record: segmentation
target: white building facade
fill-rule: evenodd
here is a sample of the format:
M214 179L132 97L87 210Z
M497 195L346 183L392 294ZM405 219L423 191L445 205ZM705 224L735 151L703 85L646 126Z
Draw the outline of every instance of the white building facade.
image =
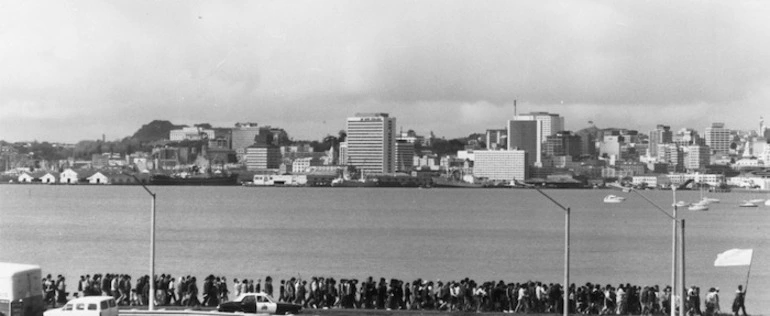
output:
M497 151L474 151L475 161L473 171L475 177L482 178L486 178L490 180L499 180L510 181L514 180L525 181L527 173L527 153L523 150L501 150Z
M78 182L78 175L74 170L70 169L66 169L60 174L60 178L59 183L66 184L77 184Z
M346 130L347 132L346 144L347 146L345 155L347 164L354 166L358 169L363 171L367 174L372 174L393 173L396 169L396 152L395 148L396 132L396 119L390 116L386 113L375 113L365 114L356 114L356 116L347 118Z

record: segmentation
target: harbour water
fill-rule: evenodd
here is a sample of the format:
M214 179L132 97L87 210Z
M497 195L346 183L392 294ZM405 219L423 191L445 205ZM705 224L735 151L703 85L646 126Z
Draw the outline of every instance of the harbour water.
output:
M233 278L263 279L270 274L274 279L316 275L362 279L369 276L406 279L455 280L466 277L483 280L562 282L564 213L535 191L497 189L325 188L151 187L157 193L156 272L176 275L221 275ZM74 291L79 275L98 273L126 273L136 276L149 273L151 197L139 186L82 186L0 185L0 190L0 261L40 264L45 273L66 275L70 291ZM572 209L571 254L571 281L575 283L596 282L607 284L669 285L671 272L671 221L635 194L604 190L547 190L550 195ZM767 194L725 193L708 195L722 200L707 212L678 211L686 221L686 284L700 286L704 296L709 287L720 287L723 311L728 310L738 284L745 284L748 267L715 268L712 264L718 253L733 248L754 248L754 257L746 303L749 314L770 314L770 207L737 208L739 201L755 198L769 198ZM647 191L643 193L668 210L672 202L672 191ZM601 201L606 194L625 195L626 202L608 205ZM700 193L694 191L677 192L677 200L697 201Z

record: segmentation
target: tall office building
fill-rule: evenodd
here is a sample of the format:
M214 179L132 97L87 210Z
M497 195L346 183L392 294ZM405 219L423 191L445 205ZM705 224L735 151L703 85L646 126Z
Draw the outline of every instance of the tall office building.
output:
M531 121L533 120L542 122L541 129L541 133L542 137L538 140L542 143L545 142L545 137L549 136L554 135L558 132L564 130L564 118L557 114L545 112L532 112L527 114L516 115L514 118L515 121Z
M709 146L699 145L692 145L688 147L688 153L686 161L685 166L688 171L703 171L710 162L710 156L711 150Z
M730 149L731 136L729 129L724 128L724 123L712 123L711 127L705 129L705 136L706 144L710 147L713 152L720 153L728 153Z
M664 125L657 125L655 130L650 131L649 138L649 149L651 157L657 157L657 152L658 144L667 144L672 142L672 133L670 130L670 126Z
M564 156L579 157L582 153L580 136L573 134L569 131L560 131L554 135L546 137L545 152L546 156Z
M347 163L367 173L393 173L395 170L396 153L395 148L396 126L396 119L391 117L386 113L356 114L356 116L347 118L347 136L346 140L347 146Z
M405 140L398 140L395 145L396 157L396 171L409 171L413 168L414 152L414 143L411 143Z
M540 142L542 129L542 121L530 120L509 120L508 123L507 150L513 150L518 149L523 150L527 153L529 158L528 163L539 166L542 165L542 143Z
M656 158L658 162L667 163L670 167L668 170L672 172L679 172L684 171L684 154L682 148L676 144L673 143L669 144L658 144L656 150L657 155Z

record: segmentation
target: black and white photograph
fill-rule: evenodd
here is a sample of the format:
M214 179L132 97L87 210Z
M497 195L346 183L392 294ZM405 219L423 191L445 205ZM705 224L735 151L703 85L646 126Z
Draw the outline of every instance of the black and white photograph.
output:
M600 0L227 0L0 0L0 316L233 316L246 315L391 316L501 314L579 315L770 316L770 2L755 0L604 1Z

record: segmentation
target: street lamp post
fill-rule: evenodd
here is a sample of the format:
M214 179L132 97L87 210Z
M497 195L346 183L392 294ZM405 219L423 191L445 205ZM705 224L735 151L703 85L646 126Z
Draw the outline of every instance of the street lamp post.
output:
M136 175L132 174L131 175L147 192L151 197L151 235L150 246L151 250L150 255L150 264L149 297L149 301L148 310L153 311L155 306L155 222L156 214L155 210L156 200L156 194L149 190Z
M671 251L672 257L671 270L671 286L670 309L670 316L676 316L676 301L674 296L677 291L677 272L677 229L678 223L677 219L676 192L676 188L672 186L673 198L673 214L670 214L662 208L635 189L625 187L615 184L610 185L616 187L626 190L629 190L637 194L662 213L664 214L672 220L672 247ZM679 308L683 310L684 297L679 292L681 302ZM683 263L684 257L682 252L681 274L684 275L684 267ZM679 291L684 292L683 285L680 285ZM689 182L688 181L680 187L686 186ZM684 239L684 235L682 237L682 244ZM682 236L684 233L682 229Z
M564 246L564 264L563 307L563 316L568 316L570 304L569 303L569 289L570 285L569 280L570 254L570 208L562 205L537 187L533 185L522 183L515 181L519 184L534 189L539 193L544 196L560 208L565 212Z

